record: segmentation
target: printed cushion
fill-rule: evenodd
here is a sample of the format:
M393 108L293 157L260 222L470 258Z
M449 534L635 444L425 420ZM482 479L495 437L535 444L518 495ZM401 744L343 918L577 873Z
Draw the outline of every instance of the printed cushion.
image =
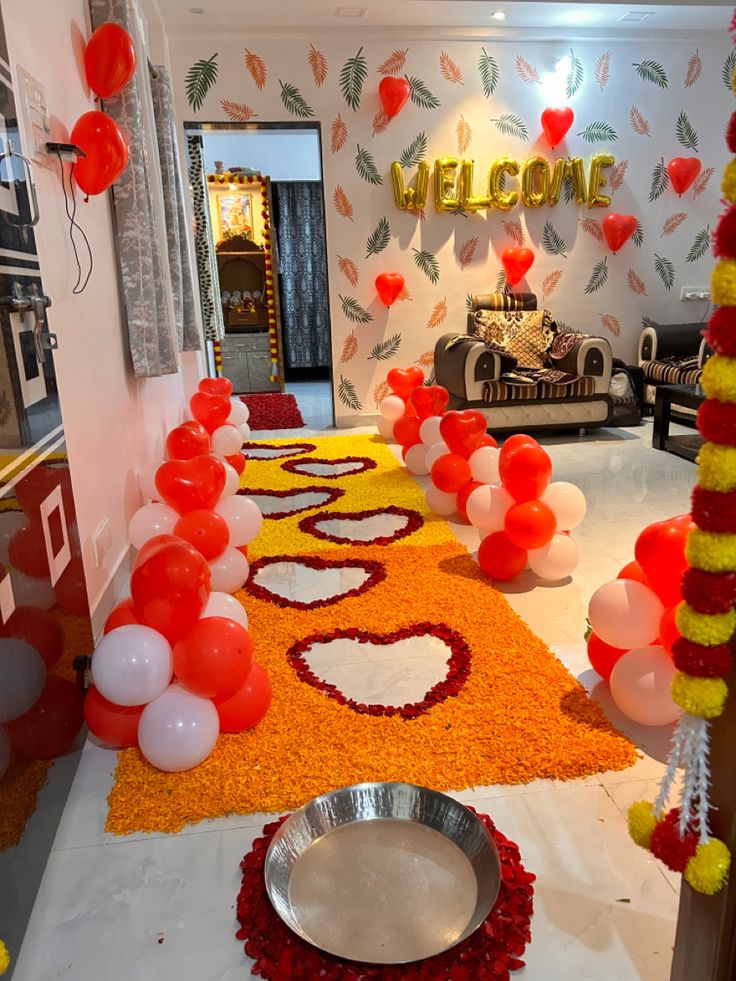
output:
M488 344L501 345L518 361L519 366L526 368L541 368L546 366L547 354L554 336L555 326L549 311L497 311L481 310L476 312L474 319L474 333Z

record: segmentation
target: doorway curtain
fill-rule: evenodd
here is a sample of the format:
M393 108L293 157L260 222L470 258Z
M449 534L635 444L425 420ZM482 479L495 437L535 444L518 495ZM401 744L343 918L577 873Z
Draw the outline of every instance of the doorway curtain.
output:
M327 368L331 360L326 246L322 186L320 182L277 182L272 185L278 244L282 331L286 367L296 369Z

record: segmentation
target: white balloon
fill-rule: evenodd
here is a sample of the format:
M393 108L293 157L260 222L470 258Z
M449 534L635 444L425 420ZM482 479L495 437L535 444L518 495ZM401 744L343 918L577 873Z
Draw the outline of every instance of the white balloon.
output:
M220 500L233 495L240 489L240 477L236 470L229 464L223 460L223 464L225 468L226 481L225 486L221 494Z
M648 645L627 652L615 663L610 679L610 691L615 704L623 714L641 725L656 726L671 724L681 716L682 710L671 698L671 685L676 673L676 668L672 660L663 648L657 645Z
M257 504L253 499L243 495L239 495L219 501L215 509L226 521L230 530L230 544L234 547L241 547L249 544L258 535L263 523L263 516Z
M436 443L443 442L440 429L441 416L430 416L421 422L419 430L419 435L422 442L425 446L430 447Z
M215 429L211 437L212 448L213 452L226 456L232 455L236 453L242 448L243 442L243 438L238 430L233 426L226 424Z
M469 496L466 505L468 519L472 525L484 532L489 533L500 531L504 528L506 512L516 503L505 488L499 485L485 485L474 489Z
M436 461L436 460L450 452L444 441L439 441L431 446L426 452L426 464L429 472Z
M635 580L617 579L600 586L589 600L588 616L592 629L603 641L611 646L626 650L645 647L657 639L664 607L654 592L646 585Z
M46 666L39 652L27 642L13 638L1 638L0 643L0 722L8 722L26 713L40 699L46 680Z
M209 562L211 577L211 590L219 592L233 593L242 587L248 578L249 570L249 565L245 556L234 547L229 547L216 559Z
M209 617L222 617L234 620L248 630L248 617L246 611L242 605L235 597L223 592L211 592L207 603L200 617L202 619Z
M248 440L251 434L251 428L248 423L243 423L237 427L238 432L244 442Z
M11 755L11 749L10 740L5 729L0 726L0 779L1 781L9 766Z
M174 683L144 708L138 727L138 739L140 750L149 763L161 770L168 772L181 772L199 765L210 755L217 741L219 730L219 717L214 704L210 699L197 696Z
M17 531L26 526L28 519L22 511L8 511L0 512L0 562L4 565L10 565L10 560L8 550L9 543Z
M429 469L426 463L427 448L421 443L409 447L406 453L405 460L406 465L410 472L416 475L425 475L429 473Z
M586 500L582 491L575 485L569 482L559 481L550 483L541 496L540 500L548 506L554 514L557 521L557 526L560 531L568 531L578 526L584 519L587 508Z
M163 460L147 462L141 470L138 477L139 486L142 494L145 498L152 500L156 500L160 498L155 482L155 476L157 471L164 461Z
M14 568L10 572L12 585L16 606L35 606L45 610L49 610L56 605L56 598L49 579L30 577Z
M406 406L403 400L398 395L387 395L380 403L378 407L380 413L383 418L394 421L400 418L405 414Z
M174 527L179 518L178 513L172 508L165 504L157 503L152 503L141 506L133 515L129 524L129 538L134 548L139 550L148 541L155 536L163 534L173 534Z
M457 505L457 494L444 492L430 484L426 491L426 500L428 508L434 513L441 516L449 516L455 513Z
M170 683L173 672L173 658L170 643L157 631L144 625L124 625L105 634L93 653L91 670L93 681L102 696L114 704L125 706L136 706L148 703L160 695Z
M532 571L542 579L550 581L558 581L569 577L578 565L579 557L577 546L571 536L564 534L554 534L551 540L545 546L528 551L528 564Z
M237 428L247 423L249 418L249 410L247 405L239 398L231 398L231 409L226 423Z
M389 441L393 440L394 421L380 416L377 421L377 428L380 435L385 439Z
M500 478L498 464L500 451L497 447L483 446L473 452L469 458L469 462L471 469L472 479L485 484L500 484Z

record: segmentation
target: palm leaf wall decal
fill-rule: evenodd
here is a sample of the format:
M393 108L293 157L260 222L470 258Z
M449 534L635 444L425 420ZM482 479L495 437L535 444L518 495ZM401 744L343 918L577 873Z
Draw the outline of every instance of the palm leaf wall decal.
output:
M661 257L655 253L655 270L662 281L665 287L669 292L672 288L675 281L675 267L671 260L665 257Z
M652 83L663 89L668 87L668 76L663 66L658 62L654 60L645 60L640 63L633 63L633 66L641 79Z
M636 134L651 137L651 130L649 122L643 115L637 106L632 106L629 115L631 126Z
M517 217L513 219L503 220L502 224L505 234L515 241L519 247L524 246L524 234L521 222Z
M349 362L357 355L359 347L359 342L354 328L344 339L340 362L341 364L345 364Z
M433 94L422 80L414 76L405 76L410 86L410 97L412 102L420 108L427 109L433 109L438 108L441 104L440 100Z
M330 150L332 154L339 152L346 144L348 137L348 130L347 126L338 113L331 125L331 139Z
M697 234L695 240L686 257L686 262L691 263L703 258L709 251L711 242L710 225Z
M397 333L388 339L383 341L377 342L372 349L370 354L368 360L374 359L379 361L388 360L394 356L398 351L401 343L401 334Z
M358 397L355 386L351 380L344 378L341 374L338 389L338 396L343 404L354 411L358 411L362 409L362 404Z
M609 50L600 55L596 62L594 71L595 77L602 91L608 83L610 79L611 51Z
M435 304L427 322L427 328L433 328L441 325L446 319L448 315L448 308L446 298Z
M472 262L479 243L479 237L475 236L465 241L458 250L458 260L462 269L464 269Z
M357 286L359 279L359 272L357 264L352 259L338 256L338 268L348 281L353 287Z
M703 68L703 62L698 50L689 58L688 65L684 86L687 88L692 87L698 80L701 76Z
M286 109L290 114L299 118L309 118L314 116L314 111L306 101L297 87L290 83L285 83L279 78L279 84L281 88L281 101Z
M692 149L698 152L698 144L699 140L698 135L691 123L684 109L678 116L676 124L676 134L678 142L687 149Z
M258 89L262 90L265 86L267 79L267 69L264 60L258 55L245 48L244 60L246 68L250 74Z
M451 58L447 52L443 50L440 55L440 71L443 77L449 82L455 84L463 84L463 75L461 70L455 61Z
M237 122L247 122L258 115L253 108L245 103L222 99L220 103L221 107L230 119Z
M389 222L384 215L379 221L375 229L367 239L366 248L366 257L377 254L384 250L389 244L391 232Z
M498 84L500 76L499 68L496 60L493 56L488 54L484 48L482 48L479 60L479 70L481 77L482 86L485 97L489 98L494 94Z
M469 148L472 138L472 130L470 126L465 120L462 115L456 125L456 133L458 154L463 155Z
M653 170L650 187L649 202L652 203L664 194L670 184L668 171L663 157Z
M736 50L732 50L728 55L724 63L721 76L724 84L729 91L732 91L732 85L734 72L736 71Z
M372 314L360 305L356 299L352 297L339 295L343 312L348 319L355 323L366 324L372 322L374 318Z
M316 86L321 87L324 83L327 77L328 67L327 59L323 53L315 48L311 42L308 57L308 61Z
M396 75L404 69L408 52L408 48L403 49L396 49L377 69L378 73L385 76L389 76Z
M542 233L542 242L545 249L549 254L567 257L568 247L561 235L558 233L550 221L546 221Z
M585 288L584 292L589 295L601 289L607 281L609 272L607 264L607 257L603 257L594 267Z
M439 262L434 254L425 250L419 250L413 247L414 259L417 266L429 279L432 284L436 284L439 280L440 274Z
M338 214L343 217L347 218L352 221L354 216L354 212L353 207L341 185L337 185L333 193L333 204Z
M363 180L373 185L383 185L383 179L379 173L372 154L366 149L357 144L357 150L355 160L356 171Z
M584 69L581 59L576 56L571 48L570 55L571 65L566 80L566 96L569 100L577 93L583 83L584 77Z
M187 100L191 108L196 112L200 109L208 93L217 80L219 67L217 63L218 53L216 52L210 58L197 60L188 70L185 77L185 88Z
M613 126L603 121L595 121L587 126L584 130L577 135L587 142L592 144L604 142L615 142L619 138L617 132Z
M647 296L647 288L645 283L632 268L630 269L627 276L628 287L631 292L640 295Z
M341 70L339 78L339 85L342 95L349 107L355 111L359 108L364 84L367 76L367 63L361 46L355 56L347 60Z
M426 155L427 149L427 138L425 132L421 131L417 136L402 152L399 158L402 167L406 168L417 166Z
M501 116L491 120L502 135L515 137L527 141L529 140L529 132L525 123L521 117L513 113L506 113Z

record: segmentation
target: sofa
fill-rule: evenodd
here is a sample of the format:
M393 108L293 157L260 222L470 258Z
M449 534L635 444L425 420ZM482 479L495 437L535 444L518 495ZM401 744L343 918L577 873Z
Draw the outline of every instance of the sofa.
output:
M659 385L694 385L700 381L703 365L712 352L702 335L705 326L702 322L674 324L653 324L642 328L639 340L638 362L643 374L643 402L646 407L653 407L656 399L656 390ZM684 409L677 411L688 412Z
M535 294L496 293L471 296L465 334L444 334L435 346L435 380L450 392L449 409L479 409L485 416L493 433L507 433L523 430L582 429L605 426L614 407L609 391L612 371L612 352L607 339L559 330L549 311L539 311Z

